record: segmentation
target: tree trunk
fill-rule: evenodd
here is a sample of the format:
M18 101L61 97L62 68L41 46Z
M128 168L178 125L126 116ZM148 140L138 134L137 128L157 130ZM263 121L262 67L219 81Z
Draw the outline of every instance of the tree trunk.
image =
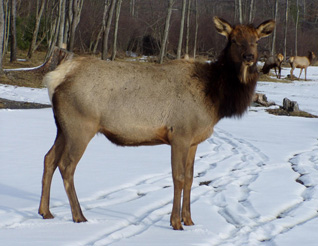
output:
M135 8L136 0L130 0L130 13L132 17L135 17Z
M194 43L193 56L195 60L196 56L197 42L198 30L199 25L198 18L198 7L197 0L195 0L195 32Z
M288 7L289 9L288 4L288 0L286 0L286 4L285 17L285 25L284 40L284 58L286 61L287 53L287 34L288 16L289 11Z
M239 5L239 9L238 7L239 11L239 23L242 24L243 23L243 19L242 4L242 0L240 0L238 1Z
M39 0L37 0L36 15L35 25L32 37L32 39L27 56L30 60L31 59L34 52L36 48L36 45L38 34L39 29L42 16L46 2L46 0L42 0L41 2L41 6Z
M109 6L110 5L109 0L105 0L104 6L104 10L103 14L102 23L101 27L96 39L93 50L93 54L96 54L97 48L102 35L105 29L106 25L106 18Z
M161 46L159 62L161 64L163 63L164 55L165 57L166 46L168 38L170 23L171 16L172 12L172 8L174 3L174 0L169 0L168 5L168 11L165 23L164 35L163 36L161 44L162 44Z
M106 26L104 30L103 39L102 57L102 60L106 60L107 59L108 47L108 41L111 24L114 10L116 4L116 0L111 0L111 3L110 8L108 14L107 22Z
M114 34L113 46L113 50L111 60L114 61L116 56L117 48L117 37L118 29L118 25L120 14L122 0L117 0L116 9L115 27Z
M183 39L184 23L185 18L186 2L188 0L183 0L182 9L182 13L180 26L179 39L177 51L177 59L180 59L181 57L182 43Z
M4 11L5 19L4 23L5 23L4 35L3 52L3 56L7 53L10 33L10 23L11 11L10 13L11 6L10 8L11 3L9 3L9 0L5 0L4 3Z
M253 21L254 6L254 0L251 0L250 5L249 19L249 23L252 23Z
M188 0L187 18L186 27L186 41L185 54L189 55L189 45L190 29L190 21L191 5L191 0Z
M81 10L82 10L83 2L85 0L73 0L72 11L72 17L70 27L69 45L69 49L67 49L71 52L73 52L75 39L75 34L76 28L80 20Z
M65 22L66 8L66 0L59 0L60 2L59 6L61 7L60 12L59 10L60 16L59 32L58 37L58 44L57 42L58 47L62 48L66 48L64 46L65 42L64 35Z
M46 60L43 65L35 69L29 71L45 74L56 69L56 67L65 61L72 59L73 55L73 53L66 50L67 49L62 49L56 46L55 46L52 51L51 54Z
M55 47L57 42L58 34L58 30L60 19L58 15L52 15L51 18L50 36L49 41L49 47L47 51L47 53L45 59L46 61L50 58Z
M10 62L13 62L17 60L17 48L16 31L16 0L11 0L11 16L10 20L11 26L10 26L11 31L10 33L11 47Z
M4 74L3 73L2 63L3 51L4 30L5 26L4 19L5 18L4 13L3 4L3 0L0 0L0 75Z
M278 28L275 28L272 35L272 49L271 53L273 56L276 52L276 29ZM278 0L275 1L275 6L274 19L276 22L277 23L278 6Z
M298 31L299 15L299 10L300 12L299 7L298 0L297 1L297 15L296 20L295 35L295 56L297 56L298 52Z

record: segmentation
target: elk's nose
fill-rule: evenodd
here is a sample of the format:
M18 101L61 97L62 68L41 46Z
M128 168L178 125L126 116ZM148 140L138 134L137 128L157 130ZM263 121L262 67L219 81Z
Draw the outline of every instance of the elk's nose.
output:
M244 54L243 57L245 61L250 62L254 60L254 55L252 54Z

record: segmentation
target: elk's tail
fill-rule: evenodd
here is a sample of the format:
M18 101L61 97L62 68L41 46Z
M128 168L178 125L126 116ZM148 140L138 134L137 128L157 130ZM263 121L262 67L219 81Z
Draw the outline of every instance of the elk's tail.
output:
M64 82L66 76L70 73L77 67L78 64L79 63L73 60L68 60L60 65L53 71L46 74L43 80L43 84L48 88L48 92L51 103L52 103L53 93L54 95L55 90L60 84Z

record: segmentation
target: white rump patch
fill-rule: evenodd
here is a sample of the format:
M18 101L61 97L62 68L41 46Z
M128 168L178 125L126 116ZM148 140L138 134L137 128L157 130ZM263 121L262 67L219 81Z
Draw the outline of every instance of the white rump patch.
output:
M77 67L78 63L78 62L71 60L69 60L57 67L54 71L50 72L44 77L43 82L46 86L48 88L48 92L51 103L52 102L52 98L56 87L60 85L64 80L67 74Z

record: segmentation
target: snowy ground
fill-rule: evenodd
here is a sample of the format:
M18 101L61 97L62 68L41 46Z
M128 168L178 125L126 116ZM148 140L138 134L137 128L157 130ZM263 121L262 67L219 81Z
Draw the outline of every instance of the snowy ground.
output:
M95 137L90 144L76 171L75 181L78 194L84 214L89 221L85 223L76 224L72 222L71 213L60 175L56 173L53 180L51 196L51 210L56 218L52 220L43 220L37 213L40 196L43 165L43 157L53 143L56 131L51 109L25 110L0 110L0 245L119 245L275 245L280 246L307 245L318 245L318 119L298 118L268 115L263 108L252 108L241 120L225 119L218 124L212 137L200 145L197 155L195 166L195 176L192 192L192 217L196 226L184 227L185 231L173 231L169 224L173 193L170 165L170 146L123 148L114 146L102 136ZM269 99L281 105L284 97L297 101L302 110L318 115L318 67L310 67L307 76L310 81L296 81L292 83L281 83L259 82L257 90L266 94ZM46 89L19 88L1 85L0 94L2 98L41 103L49 103ZM283 75L289 74L289 69L283 69Z

